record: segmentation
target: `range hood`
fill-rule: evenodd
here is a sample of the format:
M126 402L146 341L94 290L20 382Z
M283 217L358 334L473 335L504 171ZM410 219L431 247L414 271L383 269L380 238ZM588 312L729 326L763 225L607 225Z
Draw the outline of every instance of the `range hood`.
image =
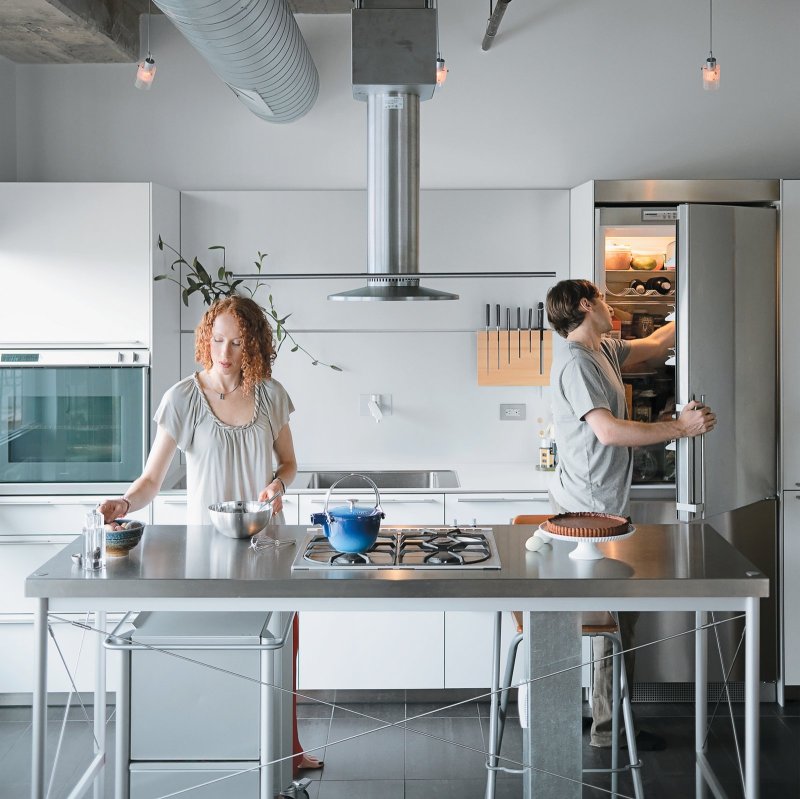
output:
M437 34L437 10L423 0L384 2L363 0L351 11L353 98L367 103L368 135L368 278L366 287L330 295L329 300L376 301L455 300L458 295L421 287L419 281L419 102L433 97L436 82Z

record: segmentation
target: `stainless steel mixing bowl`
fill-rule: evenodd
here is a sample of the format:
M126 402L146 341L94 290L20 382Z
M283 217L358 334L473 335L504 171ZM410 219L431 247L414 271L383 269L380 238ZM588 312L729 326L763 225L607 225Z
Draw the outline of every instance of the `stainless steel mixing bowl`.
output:
M210 505L209 510L211 521L216 530L229 538L249 538L263 530L269 522L272 514L272 509L271 505L256 501L229 501Z

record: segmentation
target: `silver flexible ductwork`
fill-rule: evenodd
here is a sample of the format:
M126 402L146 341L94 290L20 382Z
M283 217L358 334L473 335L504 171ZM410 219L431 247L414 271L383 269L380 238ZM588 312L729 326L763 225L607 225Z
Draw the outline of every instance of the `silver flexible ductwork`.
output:
M352 13L353 96L367 103L368 135L368 278L366 287L330 295L327 299L367 301L444 300L458 299L458 295L419 286L419 199L420 181L419 102L433 97L436 81L437 35L437 11L425 0L396 2L402 8L385 8L385 0L370 8L369 0L361 0Z
M279 123L291 122L303 116L313 105L318 94L319 80L318 73L292 13L285 0L153 0L156 4L207 61L214 71L252 112L264 120Z

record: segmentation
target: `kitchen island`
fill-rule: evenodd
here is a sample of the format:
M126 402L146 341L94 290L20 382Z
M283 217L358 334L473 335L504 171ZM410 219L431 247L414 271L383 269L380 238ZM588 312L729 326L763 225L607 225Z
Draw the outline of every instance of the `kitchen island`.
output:
M692 610L697 614L696 701L697 780L713 779L704 756L706 703L705 696L706 614L711 611L740 611L746 615L745 744L745 779L748 799L757 798L759 599L769 595L769 580L708 525L642 525L629 539L598 545L606 557L595 561L575 561L567 557L574 544L556 541L534 553L523 547L534 528L522 526L494 526L502 569L464 572L460 570L291 571L296 547L253 552L246 541L228 539L206 527L150 526L139 545L125 558L111 559L103 574L83 573L70 559L78 545L69 545L26 579L26 596L36 598L36 689L34 697L32 797L44 797L47 613L96 610L98 628L106 612L139 610L405 610L523 610L525 623L524 662L532 679L527 698L529 726L525 736L525 795L581 797L580 612L590 610ZM306 538L306 526L289 526L275 529L276 537ZM104 754L101 740L92 775L101 774ZM104 696L104 669L98 668L98 707Z

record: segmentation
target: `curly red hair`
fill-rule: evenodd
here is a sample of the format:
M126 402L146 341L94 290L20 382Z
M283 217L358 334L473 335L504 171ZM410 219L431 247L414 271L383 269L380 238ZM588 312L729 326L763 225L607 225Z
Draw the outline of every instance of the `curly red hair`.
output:
M195 331L195 359L208 370L212 369L211 349L212 327L216 318L223 313L230 313L238 323L242 340L242 389L245 394L251 393L258 382L271 377L273 363L276 356L272 327L266 319L264 310L254 301L248 297L232 296L214 302L203 316Z

